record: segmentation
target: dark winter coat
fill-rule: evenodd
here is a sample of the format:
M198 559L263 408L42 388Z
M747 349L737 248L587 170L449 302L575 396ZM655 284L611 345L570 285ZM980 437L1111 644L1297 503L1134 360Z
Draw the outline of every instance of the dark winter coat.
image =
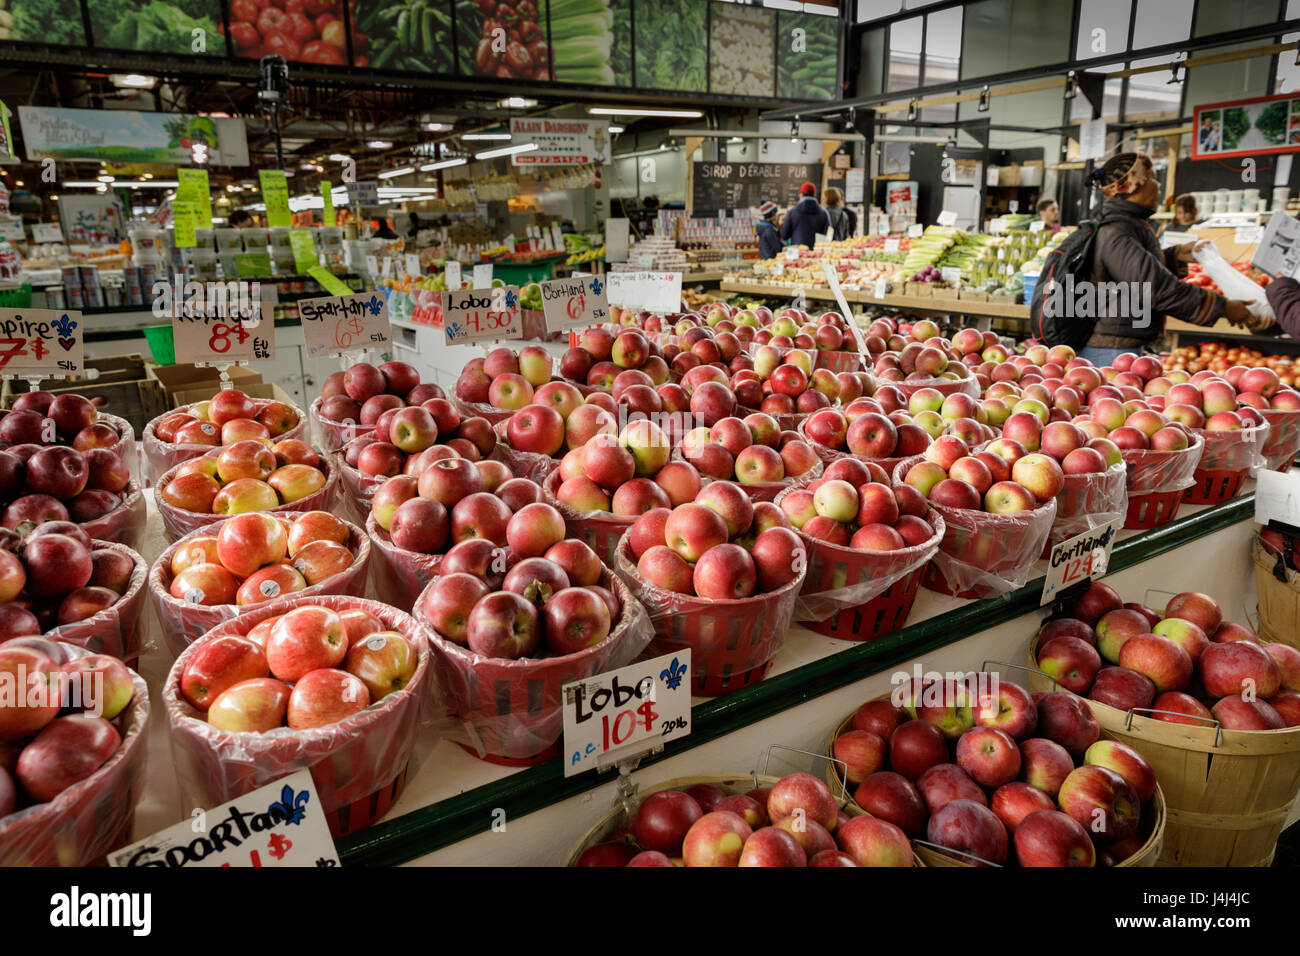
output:
M830 234L832 229L829 215L813 196L804 196L786 215L780 231L781 238L789 240L795 245L802 245L812 249L815 244L817 234Z
M1202 327L1212 325L1224 314L1226 299L1211 290L1178 281L1186 272L1185 266L1177 261L1177 248L1161 249L1150 222L1153 210L1128 200L1110 199L1104 203L1099 219L1112 220L1100 228L1096 238L1093 282L1146 283L1150 290L1151 322L1144 328L1136 328L1131 317L1100 317L1088 345L1099 348L1137 348L1160 337L1163 332L1165 314Z
M1278 324L1286 334L1296 339L1300 339L1300 282L1293 278L1287 277L1273 280L1266 288L1265 293L1268 301L1277 317Z
M760 259L773 259L779 255L783 244L776 226L772 221L764 219L759 221L756 227Z

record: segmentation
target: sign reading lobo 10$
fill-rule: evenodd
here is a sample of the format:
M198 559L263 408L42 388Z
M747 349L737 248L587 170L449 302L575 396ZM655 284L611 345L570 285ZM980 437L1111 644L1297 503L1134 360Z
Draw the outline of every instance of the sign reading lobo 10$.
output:
M391 328L384 297L376 292L359 293L302 300L299 304L299 312L309 359L325 355L340 355L346 352L372 348L383 349L391 342Z
M685 648L654 659L637 663L562 687L564 767L566 777L655 749L663 744L690 735L691 673L690 649Z
M55 378L79 376L84 370L83 319L80 311L30 309L0 309L0 373L6 376Z

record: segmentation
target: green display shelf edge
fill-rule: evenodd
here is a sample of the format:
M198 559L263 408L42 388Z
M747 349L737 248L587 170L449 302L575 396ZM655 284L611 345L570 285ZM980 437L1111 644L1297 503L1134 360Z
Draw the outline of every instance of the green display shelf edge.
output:
M1044 581L1040 577L1016 591L994 598L976 601L870 642L851 645L842 651L693 708L691 736L642 761L643 768L931 651L1037 609ZM560 761L554 760L373 826L337 842L341 862L349 866L389 866L404 863L490 829L497 807L513 820L607 783L611 776L593 772L565 779ZM1110 571L1123 570L1254 516L1254 494L1218 505L1123 541L1113 548Z

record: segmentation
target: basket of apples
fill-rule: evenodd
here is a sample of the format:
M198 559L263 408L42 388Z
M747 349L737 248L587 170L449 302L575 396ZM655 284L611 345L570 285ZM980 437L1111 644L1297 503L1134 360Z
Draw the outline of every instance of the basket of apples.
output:
M138 484L132 480L128 466L117 454L102 447L82 451L64 446L41 447L25 443L0 451L0 525L9 529L17 528L20 523L40 524L47 521L71 521L81 526L90 538L123 543L134 548L146 525L146 506Z
M617 433L617 405L608 393L591 393L585 397L572 383L560 381L550 381L538 388L531 402L496 425L497 446L495 456L505 463L516 476L527 478L541 484L558 467L564 454L582 446L595 435L603 432Z
M291 460L284 448L274 452L264 441L248 439L224 448L217 448L168 470L155 484L154 495L168 539L171 543L218 518L254 511L296 511L331 510L336 496L339 473L309 447Z
M711 775L670 780L645 790L634 811L620 807L610 811L588 830L568 856L566 867L708 866L741 867L903 867L920 866L906 835L890 822L865 815L854 807L845 810L825 783L806 772L779 777L755 774Z
M300 769L309 769L334 838L361 830L385 815L402 793L429 686L429 650L423 634L409 614L378 602L347 596L292 597L253 608L222 624L184 650L171 667L162 694L169 723L175 769L186 797L201 806L218 805Z
M994 481L994 470L1006 465L986 460L986 456L999 457L994 443L973 454L963 441L951 435L938 437L923 455L901 461L892 475L894 485L911 485L945 519L944 539L928 568L924 586L942 593L971 598L983 598L1016 590L1025 584L1048 539L1056 514L1056 498L1064 484L1060 466L1046 454L1027 454L1010 465L1010 478Z
M913 324L909 339L899 351L886 351L874 357L874 376L877 384L893 384L909 397L920 388L931 388L945 396L957 393L964 393L978 400L981 386L968 366L954 353L951 344L939 336L939 326L928 318Z
M471 462L458 456L434 461L417 476L403 475L390 478L375 492L365 526L372 548L377 595L388 603L409 608L436 573L448 547L467 539L482 538L504 547L507 526L513 514L529 504L541 501L541 487L526 479L514 478L502 462L490 459Z
M802 539L808 554L808 570L795 611L795 618L817 633L845 640L866 641L891 633L905 624L920 587L925 568L938 549L946 531L943 519L916 490L906 486L891 488L884 476L870 471L867 464L847 457L831 464L822 480L805 489L792 489L781 494L775 502Z
M1270 426L1270 431L1261 451L1267 470L1287 471L1300 453L1300 392L1290 387L1284 387L1274 370L1264 367L1248 369L1243 366L1237 366L1227 370L1224 377L1239 391L1238 402L1255 408Z
M166 549L149 570L149 591L170 650L177 656L193 641L250 606L293 595L343 594L361 598L365 593L371 541L361 529L323 510L294 514L245 513L194 530Z
M1225 619L1220 604L1210 595L1188 591L1173 596L1161 613L1139 603L1123 604L1120 594L1103 582L1094 582L1063 618L1046 622L1030 644L1030 660L1072 693L1080 695L1106 734L1139 750L1158 769L1172 813L1162 864L1189 866L1268 866L1277 840L1300 791L1300 651L1285 643L1261 644L1251 628Z
M612 391L614 382L623 371L638 370L648 378L651 386L658 388L670 381L670 368L668 362L659 349L641 330L614 326L599 326L583 331L579 344L567 350L561 358L559 370L561 377L583 390ZM671 370L684 373L691 364L675 364ZM701 330L702 338L710 334L705 330Z
M786 638L799 592L807 572L807 550L776 506L767 502L753 503L738 484L717 480L704 487L694 500L671 509L657 508L639 518L619 541L615 566L633 594L648 609L656 633L650 652L660 655L689 646L694 667L693 690L710 697L732 692L761 680Z
M874 387L868 373L845 372L839 375L825 368L815 369L815 354L794 348L782 355L781 350L771 345L755 347L752 368L733 371L731 382L739 404L747 411L758 410L773 416L782 429L794 429L813 412L831 406L839 401L845 405Z
M904 458L924 452L933 439L922 426L911 421L896 421L875 398L861 398L853 401L844 409L825 409L813 413L799 427L797 433L810 443L817 454L827 466L844 457L876 462L888 473Z
M892 694L865 703L838 724L830 736L828 780L851 790L854 808L896 825L914 840L918 856L928 866L1020 866L1025 867L1154 866L1166 836L1166 797L1157 783L1157 769L1130 745L1101 737L1101 728L1078 698L1064 690L1031 695L1025 688L987 672L947 678L935 673L897 686Z
M1056 544L1101 525L1126 516L1128 507L1127 472L1119 448L1107 438L1093 438L1080 426L1068 421L1050 421L1044 425L1039 417L1027 412L1016 412L1006 420L1011 429L1004 428L1004 437L989 443L981 460L988 466L993 482L1010 480L1016 461L1030 454L1046 456L1060 467L1060 490L1056 493L1057 513L1042 555L1047 558ZM1040 463L1041 468L1051 472L1050 466Z
M743 418L726 417L709 428L701 426L693 429L684 436L673 454L674 460L689 462L706 478L738 482L753 501L772 501L786 489L807 484L820 476L823 470L822 462L810 444L792 432L782 432L774 417L758 411Z
M401 474L418 476L427 465L440 458L455 456L475 461L493 454L498 439L488 420L476 417L462 419L456 407L445 398L430 398L421 404L383 411L375 422L373 431L350 440L333 458L345 497L358 519L363 521L375 492L388 478Z
M482 759L507 766L531 766L557 757L562 727L563 686L630 663L643 651L653 634L644 610L586 543L564 537L564 524L548 505L535 503L522 509L509 521L506 549L485 540L466 540L453 547L444 558L438 573L415 603L414 616L428 631L439 690L450 724L445 735Z
M486 356L470 360L458 379L453 390L453 398L460 413L466 417L474 416L484 418L494 425L504 422L520 409L534 403L536 392L552 380L552 357L542 346L526 346L517 353L506 347L494 349ZM567 383L584 395L588 389L575 383Z
M356 363L345 370L329 374L322 386L321 396L312 403L309 412L316 444L328 453L338 451L354 438L370 434L381 415L386 411L422 405L431 399L446 399L444 392L438 385L420 382L418 370L406 363L391 360L377 367L369 363Z
M125 419L104 412L83 396L68 394L58 396L46 391L30 391L16 396L9 411L0 410L0 441L13 445L32 444L36 445L65 444L84 452L96 448L104 448L115 453L127 464L133 478L139 478L133 425ZM10 418L12 412L24 412L16 417Z
M542 485L544 499L562 514L570 535L586 542L610 566L614 566L618 541L640 516L654 509L667 509L695 499L704 483L697 468L687 461L670 461L671 446L665 433L650 420L640 419L629 423L618 437L605 431L592 436L586 443L570 451Z
M20 702L11 694L0 702L0 746L9 758L0 763L0 866L101 866L106 855L130 842L136 806L143 789L146 763L145 731L150 710L148 689L143 679L117 659L46 639L30 637L0 645L0 680L23 691Z
M6 532L0 555L0 642L23 636L38 635L134 663L141 651L140 622L148 564L138 553L121 544L92 540L82 528L69 522L52 521L33 527L22 525L17 532Z
M229 446L241 440L256 439L260 440L303 439L306 431L306 421L302 411L292 404L253 398L236 389L226 389L217 393L210 400L189 405L164 414L146 425L142 438L149 481L156 483L162 474L185 461L204 455L214 447Z
M1282 532L1274 528L1262 527L1252 543L1252 556L1255 569L1258 615L1257 621L1259 636L1270 642L1282 642L1300 649L1300 632L1293 623L1300 619L1300 571L1296 570L1300 562L1300 536Z

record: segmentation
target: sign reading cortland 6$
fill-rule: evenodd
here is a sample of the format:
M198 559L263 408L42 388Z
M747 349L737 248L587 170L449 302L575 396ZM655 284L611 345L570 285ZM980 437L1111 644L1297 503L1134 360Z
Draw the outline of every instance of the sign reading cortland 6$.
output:
M611 145L608 121L604 120L528 117L511 119L510 129L513 145L536 144L537 149L512 154L512 164L518 166L551 165L605 165L609 163Z

